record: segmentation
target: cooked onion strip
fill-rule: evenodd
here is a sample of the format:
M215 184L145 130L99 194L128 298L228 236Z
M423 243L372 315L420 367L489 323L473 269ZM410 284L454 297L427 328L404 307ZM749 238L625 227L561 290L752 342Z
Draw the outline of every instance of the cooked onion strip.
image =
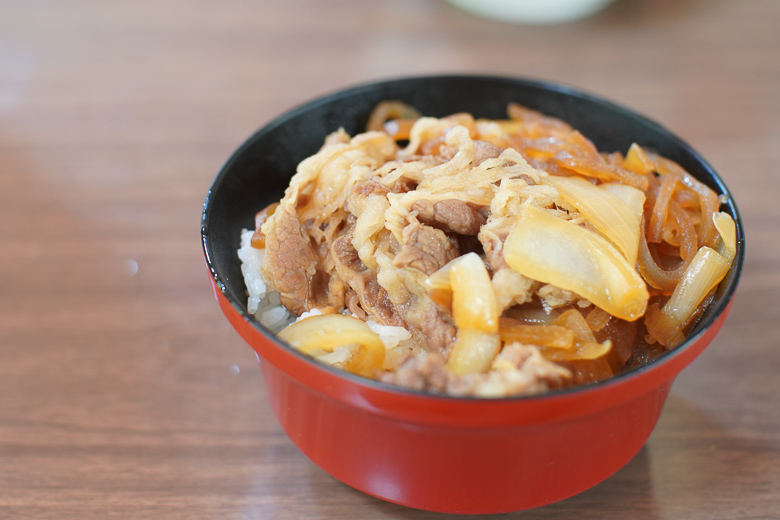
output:
M600 358L606 355L612 348L611 340L607 340L602 343L592 342L577 343L575 350L567 350L544 347L540 350L543 356L552 361L587 360L592 360Z
M682 279L676 287L670 298L659 312L649 313L645 321L649 333L668 349L676 346L684 340L683 330L701 302L714 287L724 278L730 267L730 262L711 248L704 246L699 250L686 270Z
M675 222L677 231L676 237L679 242L679 255L682 259L686 267L698 250L697 245L697 235L696 230L686 212L680 208L676 201L672 201L669 207L669 211Z
M615 182L611 182L609 183L603 183L599 185L600 188L613 194L620 198L631 210L640 222L644 213L643 210L646 198L644 192L633 187Z
M530 204L524 204L519 211L516 223L506 239L504 250L504 258L509 267L528 277L572 292L590 301L615 316L631 321L638 319L644 313L649 295L644 282L641 277L613 245L596 233L554 216Z
M730 262L732 262L736 254L736 226L731 216L723 212L718 212L713 215L713 222L720 235L721 241L718 247L718 253L720 254Z
M638 144L634 143L630 146L623 162L623 167L639 175L645 175L653 171L653 163L648 158L644 150L638 145Z
M585 318L591 330L598 331L604 328L611 319L611 315L602 309L594 307L588 314Z
M631 171L607 163L599 157L598 159L591 157L580 157L573 155L566 151L556 153L552 161L553 163L570 169L584 176L599 179L603 181L617 181L644 190L648 188L648 181L645 177L638 175Z
M460 375L476 373L483 373L489 370L492 363L501 348L501 340L497 333L489 333L478 330L466 328L459 328L447 365L448 370Z
M572 331L563 326L557 325L529 325L517 323L503 327L499 330L502 341L506 343L516 342L559 349L573 349L575 346L575 336Z
M326 314L306 317L292 324L277 334L279 338L286 341L295 348L305 353L316 351L332 352L335 348L356 344L360 346L359 350L345 363L345 367L348 371L367 377L371 377L375 371L381 368L384 360L385 352L385 347L379 336L369 328L366 323L357 318L339 314Z
M457 327L493 333L498 333L498 324L499 312L489 274L481 258L475 253L468 253L452 263L450 270L450 278L453 294L453 318Z
M655 307L649 310L645 321L649 332L665 347L672 348L684 340L683 329L703 311L701 304L727 273L736 254L736 227L732 218L726 213L721 212L713 214L713 225L720 234L721 241L718 253L707 246L700 248L686 269L682 279L663 308L659 310Z
M479 373L487 371L501 348L501 341L499 335L499 311L489 274L481 258L475 253L467 253L451 264L450 271L450 280L452 288L453 308L453 317L457 330L456 340L453 346L447 366L452 371L458 374Z
M378 103L370 114L366 127L367 131L385 131L388 122L394 120L409 120L413 121L421 117L421 114L414 108L404 102L389 100ZM412 126L405 122L403 124L407 132ZM408 138L408 133L406 137L396 137L400 139ZM392 132L391 136L395 137Z
M641 223L641 213L637 214L622 198L615 194L580 178L547 176L541 179L546 184L554 186L559 192L565 201L575 207L589 223L593 225L597 230L618 247L630 264L634 265L636 261ZM642 192L634 188L623 186L627 189L631 189L640 195L643 203L644 199Z
M701 182L696 179L678 164L671 160L655 154L648 154L648 158L653 162L656 171L663 176L671 175L680 179L683 185L697 194L699 199L701 214L701 227L699 230L699 246L706 245L711 247L717 238L717 231L712 221L712 215L717 212L720 204L716 193Z
M554 361L585 360L593 360L601 357L605 355L611 350L612 343L609 339L602 343L598 343L587 321L580 312L574 309L570 309L557 317L553 322L554 326L561 326L571 331L574 335L576 339L574 347L566 350L554 349L546 347L541 350L542 354L549 359Z
M675 190L682 182L682 174L671 173L664 177L659 189L651 215L647 231L647 241L654 243L660 242L662 238L664 226L667 220L668 208Z
M661 268L653 257L643 233L639 242L639 246L637 262L637 266L643 278L649 286L663 291L667 294L671 293L681 278L684 271L684 266L668 271Z
M452 309L452 286L450 278L451 265L459 259L455 259L436 271L426 278L423 284L432 300L439 305L448 309Z
M596 340L590 327L586 320L579 311L575 309L571 309L564 312L554 319L552 323L556 325L564 326L573 332L579 342L595 342Z

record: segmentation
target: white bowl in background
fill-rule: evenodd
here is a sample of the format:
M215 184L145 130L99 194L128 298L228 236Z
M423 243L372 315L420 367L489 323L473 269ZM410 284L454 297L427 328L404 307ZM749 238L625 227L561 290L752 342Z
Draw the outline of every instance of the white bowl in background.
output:
M592 15L602 9L613 0L447 0L453 5L466 11L479 16L496 20L518 23L537 24L548 24L569 22Z

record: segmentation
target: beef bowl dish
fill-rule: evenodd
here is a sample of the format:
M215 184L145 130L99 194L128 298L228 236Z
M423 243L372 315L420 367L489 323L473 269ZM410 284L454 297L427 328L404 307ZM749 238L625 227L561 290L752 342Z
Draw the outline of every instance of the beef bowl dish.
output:
M564 85L514 78L474 76L408 77L353 87L310 102L283 114L253 135L233 154L216 177L205 202L202 223L203 246L217 300L229 321L259 356L271 406L290 439L317 464L338 479L366 493L410 507L452 513L497 513L536 507L570 497L609 477L635 455L652 432L674 379L710 342L726 318L744 261L744 233L735 201L718 175L692 148L663 127L625 108Z

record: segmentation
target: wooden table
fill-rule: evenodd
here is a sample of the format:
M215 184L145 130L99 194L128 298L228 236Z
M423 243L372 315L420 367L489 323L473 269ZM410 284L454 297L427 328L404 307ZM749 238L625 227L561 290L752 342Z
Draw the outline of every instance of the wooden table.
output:
M677 380L655 433L637 457L610 479L577 497L507 518L540 519L763 519L780 518L780 240L780 3L763 0L620 0L590 19L560 26L528 27L476 19L439 0L368 2L163 0L138 2L6 0L0 7L0 267L4 280L0 295L0 518L49 519L157 518L367 519L444 517L382 502L339 483L310 462L286 437L268 407L256 357L222 317L209 287L198 234L202 201L221 163L252 131L292 106L332 90L378 78L445 72L472 72L527 76L570 83L622 103L668 126L706 156L730 186L745 218L749 246L745 273L729 319L718 338Z

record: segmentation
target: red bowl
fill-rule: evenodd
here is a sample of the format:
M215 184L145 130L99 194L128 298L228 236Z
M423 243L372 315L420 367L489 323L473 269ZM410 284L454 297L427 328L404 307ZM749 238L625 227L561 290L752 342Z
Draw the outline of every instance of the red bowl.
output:
M205 201L202 220L203 246L217 301L231 324L259 355L271 406L289 437L310 459L339 480L367 494L410 507L448 513L498 513L532 508L561 500L592 487L617 471L639 451L653 430L675 377L709 345L726 318L744 263L744 231L735 202L719 176L693 149L661 126L633 112L567 86L519 79L477 76L440 76L399 79L355 87L323 97L283 114L253 135L231 156L217 176ZM453 397L410 391L362 378L318 363L279 340L247 312L245 290L237 253L241 228L252 228L254 213L280 198L298 162L317 151L325 135L341 127L351 134L361 132L374 105L383 99L401 99L429 115L438 117L465 111L478 117L503 118L508 103L514 101L568 121L604 151L625 151L633 141L674 160L726 199L723 209L737 222L738 251L732 269L718 289L715 299L684 344L650 365L623 373L607 381L534 396L493 399Z

